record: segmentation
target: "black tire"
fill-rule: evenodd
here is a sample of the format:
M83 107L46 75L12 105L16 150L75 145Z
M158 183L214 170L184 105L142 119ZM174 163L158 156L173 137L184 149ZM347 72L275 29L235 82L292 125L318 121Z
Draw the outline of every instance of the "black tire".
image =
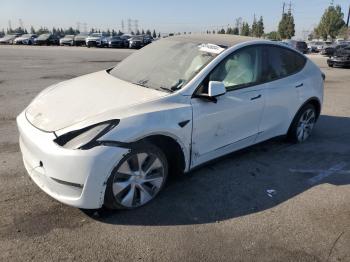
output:
M306 111L311 110L312 110L315 116L314 123L312 124L315 124L317 119L317 112L315 106L309 103L309 104L304 105L298 112L294 118L288 132L287 137L287 138L290 142L295 143L295 144L304 142L309 136L304 140L302 141L301 142L299 138L298 140L298 126L301 118L305 113ZM311 134L312 130L311 130L309 135Z
M164 153L158 147L154 145L149 143L143 142L138 145L133 147L128 154L125 155L118 164L113 170L107 182L105 193L104 202L104 206L108 209L113 209L111 210L120 209L134 209L145 205L154 199L157 195L163 188L166 182L168 175L168 162ZM114 195L113 190L113 184L117 175L117 170L118 172L120 166L132 156L134 156L139 153L145 153L150 154L155 156L159 159L163 166L164 170L163 180L162 184L154 195L153 198L144 204L138 205L134 207L130 207L124 206L118 198Z

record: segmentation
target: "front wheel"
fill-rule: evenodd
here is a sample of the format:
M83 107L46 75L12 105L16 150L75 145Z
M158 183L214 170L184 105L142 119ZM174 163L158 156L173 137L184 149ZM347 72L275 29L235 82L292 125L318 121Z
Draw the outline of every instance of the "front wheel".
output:
M305 141L309 138L311 134L317 119L317 115L315 107L311 104L307 104L298 112L294 119L288 134L288 136L292 142L297 143L301 143Z
M167 160L163 152L157 147L151 144L144 143L127 154L114 169L108 181L105 196L105 207L112 209L133 209L142 206L146 204L156 197L163 187L166 181L168 173L168 165Z

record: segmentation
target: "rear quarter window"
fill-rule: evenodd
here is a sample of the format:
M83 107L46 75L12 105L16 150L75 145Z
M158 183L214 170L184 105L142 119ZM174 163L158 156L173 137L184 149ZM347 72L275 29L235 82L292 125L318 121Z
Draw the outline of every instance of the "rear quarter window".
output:
M271 81L290 76L302 70L306 63L306 58L302 55L295 51L286 48L275 46L269 46L264 49L264 59L263 80L264 82Z

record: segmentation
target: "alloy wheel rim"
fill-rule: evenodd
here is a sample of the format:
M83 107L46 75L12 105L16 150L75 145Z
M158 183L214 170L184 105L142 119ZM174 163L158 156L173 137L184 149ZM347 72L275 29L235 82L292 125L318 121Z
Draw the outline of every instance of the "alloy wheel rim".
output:
M123 161L123 162L119 167L115 176L114 177L112 189L115 197L120 204L128 208L132 208L144 205L155 197L162 187L164 180L164 167L161 161L156 155L149 153L138 153L132 155Z
M310 135L313 129L315 122L316 118L315 111L311 109L307 109L302 115L298 123L297 130L297 137L299 142L302 142L306 140Z

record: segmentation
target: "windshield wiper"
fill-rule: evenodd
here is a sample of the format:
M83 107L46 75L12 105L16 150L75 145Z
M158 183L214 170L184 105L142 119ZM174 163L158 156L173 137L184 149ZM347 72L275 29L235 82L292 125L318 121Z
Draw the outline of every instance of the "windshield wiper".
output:
M141 80L137 82L133 82L131 83L142 87L149 88L149 87L145 85L147 84L148 80Z
M160 87L156 89L158 89L163 90L169 93L173 93L174 91L170 89L164 87Z

